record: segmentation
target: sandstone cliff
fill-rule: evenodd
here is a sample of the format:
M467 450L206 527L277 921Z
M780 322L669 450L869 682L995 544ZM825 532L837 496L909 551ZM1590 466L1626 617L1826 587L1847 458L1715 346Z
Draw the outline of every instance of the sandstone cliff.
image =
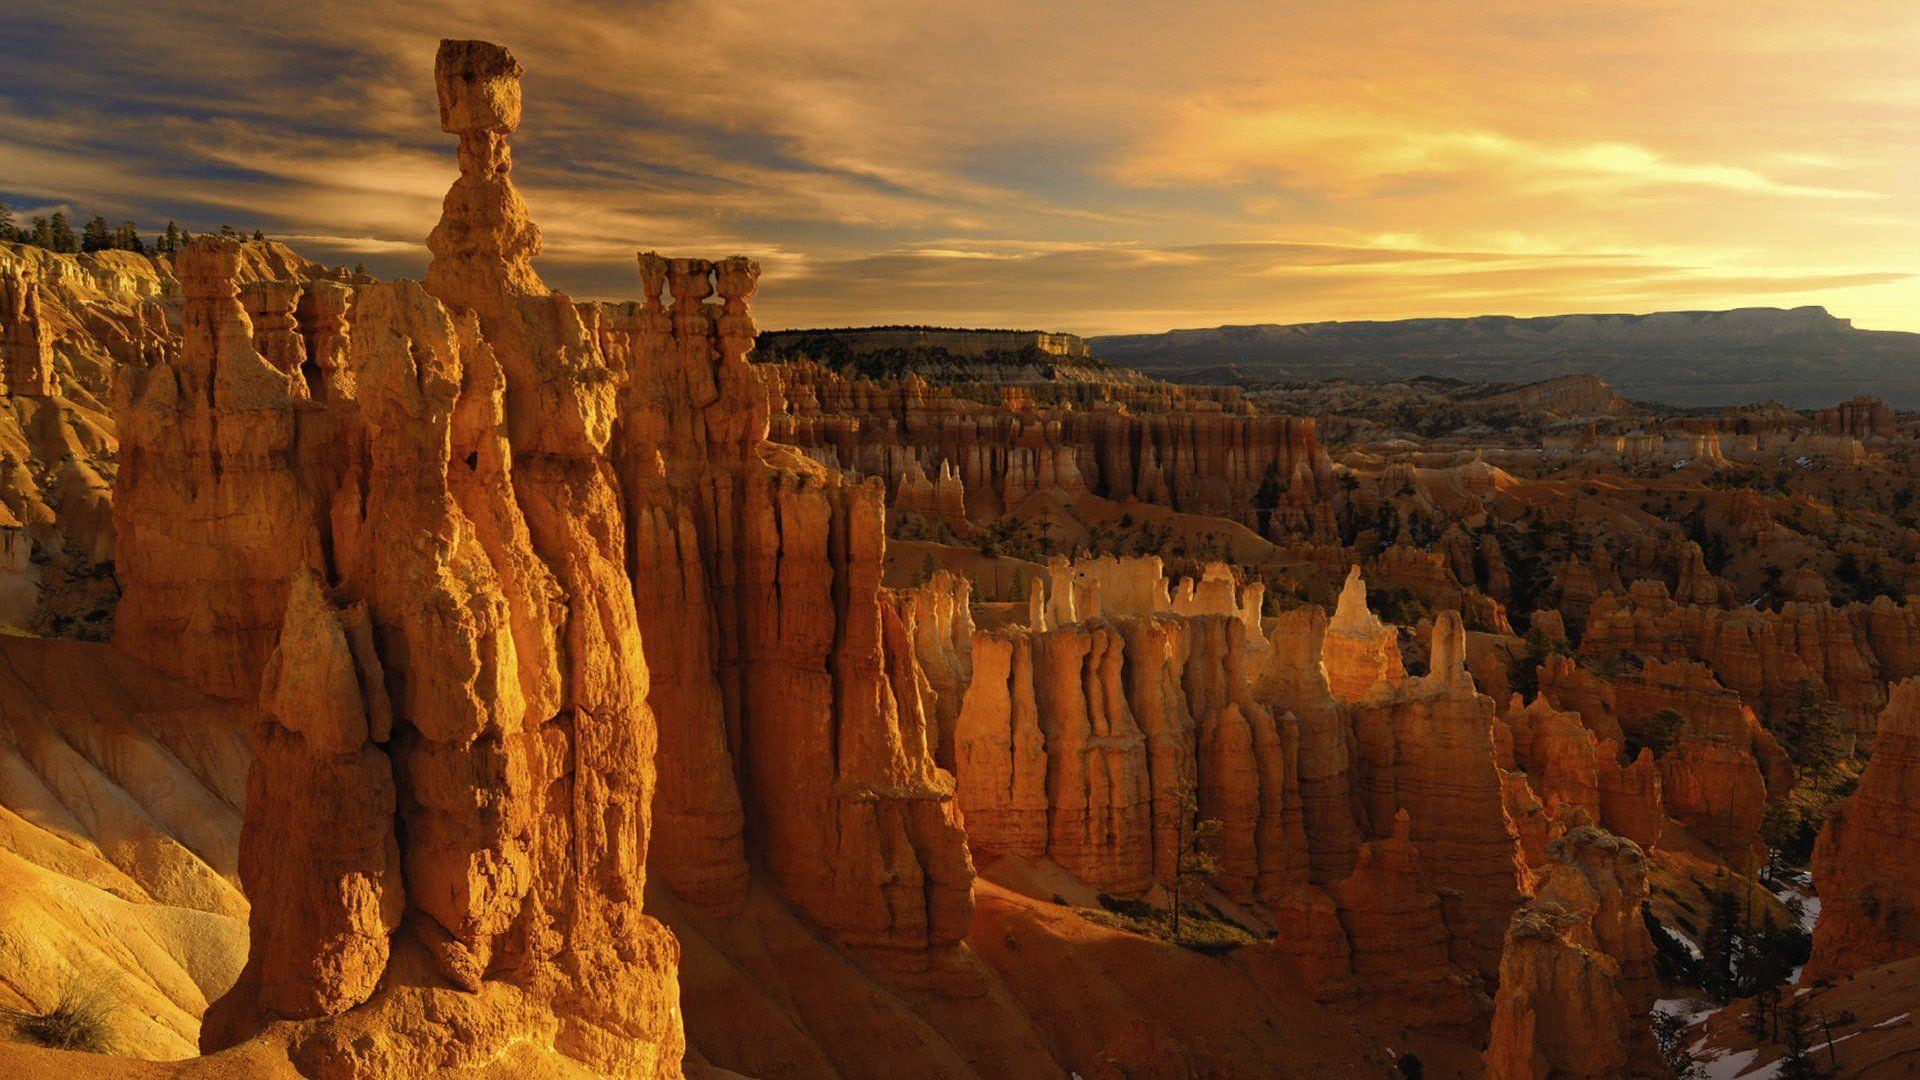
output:
M1920 954L1920 884L1914 872L1920 853L1920 737L1920 681L1908 680L1894 686L1890 703L1881 716L1875 752L1854 793L1831 814L1821 832L1814 853L1814 871L1821 898L1820 918L1814 932L1813 954L1801 976L1807 981L1836 976Z

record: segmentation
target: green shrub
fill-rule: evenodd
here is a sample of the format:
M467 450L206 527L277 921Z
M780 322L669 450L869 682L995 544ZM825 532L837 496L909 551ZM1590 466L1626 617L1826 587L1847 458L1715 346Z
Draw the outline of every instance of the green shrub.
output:
M10 1022L21 1039L49 1048L108 1054L113 1044L111 1025L115 1004L102 987L75 979L64 987L54 1005L43 1012L0 1007L0 1017Z

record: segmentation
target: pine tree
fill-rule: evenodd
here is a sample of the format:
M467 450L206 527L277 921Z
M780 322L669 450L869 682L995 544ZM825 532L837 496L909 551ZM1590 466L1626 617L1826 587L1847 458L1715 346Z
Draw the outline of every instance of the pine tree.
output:
M365 276L367 272L366 264L362 261L357 261L353 271L356 276Z
M261 230L256 228L251 236L251 240L257 242L264 242L266 238Z
M1740 931L1741 916L1739 900L1732 892L1716 891L1709 896L1710 909L1708 923L1701 944L1706 966L1704 986L1717 1001L1725 1002L1735 995L1738 975L1738 959L1741 948Z
M1189 788L1180 794L1176 822L1176 867L1170 887L1171 911L1171 931L1176 944L1181 940L1182 909L1187 898L1201 889L1221 869L1214 852L1222 825L1218 820L1198 819L1198 801L1194 792Z
M1820 1067L1811 1047L1812 1041L1809 1022L1801 999L1796 996L1788 1001L1779 1019L1781 1028L1780 1039L1784 1051L1776 1075L1783 1080L1820 1080L1828 1074Z
M164 234L159 243L159 251L163 254L171 256L177 253L182 245L182 234L174 221L169 220Z
M0 241L13 241L17 239L17 231L12 210L4 202L0 202Z
M92 252L110 249L112 245L112 232L106 219L100 215L96 215L83 226L81 235L80 250L84 252Z
M237 239L239 235L238 231L231 225L224 224L219 227L219 235L223 237Z
M52 236L50 224L47 218L43 216L35 216L32 220L31 232L23 238L26 243L46 249L52 249Z
M77 253L80 248L79 240L74 231L65 212L54 212L49 223L49 249L59 253Z
M145 254L146 246L140 237L137 225L134 221L128 220L122 222L115 231L113 245L115 249L129 251L140 254Z

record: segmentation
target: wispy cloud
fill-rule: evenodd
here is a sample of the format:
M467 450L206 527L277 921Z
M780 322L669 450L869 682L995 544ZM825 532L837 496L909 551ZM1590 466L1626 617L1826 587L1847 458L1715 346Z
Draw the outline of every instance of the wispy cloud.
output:
M1126 330L1233 321L1752 303L1826 303L1868 325L1920 326L1920 191L1919 10L1901 0L1851 0L1844 17L1779 0L1575 0L1547 7L1517 0L1438 5L1412 0L1283 5L1227 0L1132 4L919 0L558 0L535 7L507 0L441 0L386 6L327 0L267 11L236 0L14 0L0 11L0 199L163 224L261 226L326 258L416 275L453 166L451 141L435 127L430 65L439 36L483 36L512 45L528 70L526 124L516 140L516 175L547 240L542 272L576 296L631 294L635 248L759 256L768 269L759 306L764 325L919 320Z

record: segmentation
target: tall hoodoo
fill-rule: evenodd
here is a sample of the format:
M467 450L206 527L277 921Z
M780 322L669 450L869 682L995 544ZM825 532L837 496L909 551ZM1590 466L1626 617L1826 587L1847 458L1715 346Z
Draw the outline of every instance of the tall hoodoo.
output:
M1433 626L1430 674L1398 684L1380 683L1353 707L1357 752L1355 769L1361 801L1374 838L1381 838L1401 810L1410 816L1412 836L1437 887L1454 890L1458 912L1450 911L1448 923L1464 953L1485 974L1496 970L1507 920L1532 885L1516 829L1505 808L1504 790L1493 741L1494 702L1477 692L1465 665L1465 632L1457 612L1444 611Z
M240 869L254 906L254 948L239 985L208 1012L202 1045L216 1050L271 1029L310 1076L396 1075L494 1063L507 1053L554 1054L616 1076L677 1076L684 1043L677 1007L677 943L642 907L657 741L628 560L623 500L607 451L615 412L613 376L572 303L543 289L527 261L538 240L506 175L506 136L518 118L518 65L495 45L448 42L441 49L438 82L446 127L462 136L462 177L448 198L427 290L412 282L342 287L250 286L254 325L234 284L241 249L227 240L199 240L175 260L187 296L181 356L126 370L116 400L124 453L115 505L121 527L121 647L222 697L261 702Z
M1547 849L1547 868L1537 895L1514 915L1506 933L1494 1019L1486 1059L1488 1076L1500 1080L1601 1080L1605 1078L1670 1076L1645 1021L1659 990L1653 967L1654 945L1639 911L1648 894L1646 858L1636 844L1583 824L1553 842Z
M444 40L436 57L436 86L442 131L459 136L458 161L460 176L445 198L442 217L426 242L434 257L427 272L427 289L449 304L485 311L507 296L543 297L547 291L530 264L541 248L540 234L509 176L512 165L508 136L518 129L521 118L520 66L509 50L489 42Z
M1394 682L1405 677L1395 629L1386 625L1368 608L1366 585L1359 566L1355 565L1349 572L1338 600L1336 610L1325 631L1323 655L1330 688L1339 700L1351 702L1361 698L1376 684L1383 681Z
M41 317L38 274L32 263L0 265L0 390L14 395L43 397L55 393L52 350L45 323Z

